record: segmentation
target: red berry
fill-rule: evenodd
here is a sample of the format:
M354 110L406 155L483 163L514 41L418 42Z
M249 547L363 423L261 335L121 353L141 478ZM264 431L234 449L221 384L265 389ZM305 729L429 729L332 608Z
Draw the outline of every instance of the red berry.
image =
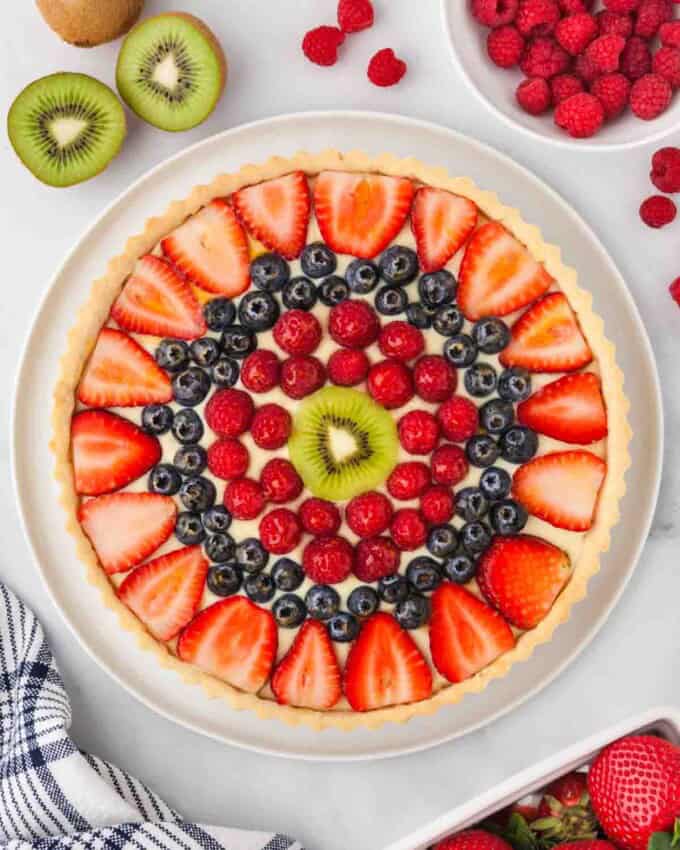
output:
M393 321L386 324L381 330L378 340L379 349L385 357L406 361L416 358L423 352L425 345L424 337L421 331L406 321Z
M652 64L652 69L654 73L659 75L668 81L673 89L680 86L680 50L672 47L663 46L656 51L653 57Z
M652 61L652 56L649 47L645 41L639 37L633 36L628 40L620 57L620 61L619 65L621 72L631 80L636 80L640 78L651 71Z
M339 536L331 536L313 539L304 549L302 563L303 569L311 581L320 584L334 584L344 581L351 572L354 564L354 550L350 543L344 538Z
M507 25L490 31L487 37L486 47L488 56L495 65L502 68L509 68L518 65L524 51L525 41L523 37L513 25Z
M433 355L425 355L418 360L415 365L413 375L416 393L424 400L428 402L441 402L449 398L455 391L457 384L457 370L441 356Z
M411 508L402 508L394 514L390 527L392 538L398 547L404 551L413 551L424 545L427 535L427 526L422 515L418 510Z
M654 38L657 34L662 24L669 21L672 17L673 13L672 3L668 0L642 0L638 8L635 21L635 34L643 38L648 39Z
M430 412L419 410L413 410L402 416L398 423L398 432L401 445L409 454L418 455L428 455L433 451L439 439L440 427L435 417Z
M271 554L281 555L290 553L298 544L303 533L297 516L290 510L286 508L278 508L265 515L259 523L259 534L262 545Z
M252 422L254 411L254 404L249 394L242 390L230 388L217 390L212 396L205 407L204 416L209 427L221 437L237 437L246 431Z
M515 18L520 0L472 0L471 9L473 15L479 23L485 26L495 28L511 23Z
M652 120L664 112L670 103L672 95L671 87L667 80L656 74L648 74L635 81L630 91L630 101L631 109L636 116L644 120Z
M573 95L583 91L583 81L578 77L572 74L560 74L550 80L550 88L553 104L556 105Z
M273 389L278 383L280 371L280 360L274 352L262 349L253 352L245 358L240 373L242 384L252 392L263 393Z
M256 518L263 510L265 503L264 494L260 485L256 481L246 478L241 478L228 483L224 495L224 505L236 520L251 520Z
M620 73L613 73L604 75L595 80L590 90L593 95L598 98L603 107L606 119L610 120L619 115L627 106L630 93L631 84L627 77Z
M520 64L520 68L527 77L542 77L547 79L551 77L564 72L568 69L570 62L570 56L551 36L536 38L528 44Z
M672 282L669 287L669 291L674 301L680 306L680 276Z
M374 582L398 571L401 555L400 551L392 540L387 537L372 537L359 542L356 548L356 555L354 569L355 577L364 582Z
M665 46L676 47L680 47L680 21L675 20L663 23L659 30L659 35L661 43Z
M676 205L670 198L660 195L655 195L646 199L641 205L639 210L640 216L645 224L653 228L661 228L673 221L676 217L677 211Z
M431 460L432 477L435 482L451 486L455 486L467 476L469 469L469 464L464 450L457 445L445 444L436 449L433 454Z
M586 56L601 73L611 73L617 70L619 66L620 56L625 46L626 42L623 37L616 35L601 35L589 44L585 51Z
M561 16L559 7L554 0L521 0L515 21L517 27L521 34L527 37L542 36L547 35L553 31Z
M431 473L427 465L421 462L413 461L400 463L396 466L388 478L386 485L389 493L397 500L404 501L416 498L422 494L431 482Z
M297 355L289 358L283 362L281 370L281 388L285 394L294 399L301 399L322 387L325 382L326 376L325 369L322 363L315 357L304 355Z
M328 360L327 368L330 381L338 386L355 386L365 380L371 365L364 351L353 349L341 349L334 352Z
M351 530L360 537L365 538L380 534L388 528L393 512L392 505L388 498L382 493L372 491L360 495L352 499L348 504L346 508L345 518Z
M412 398L414 393L413 380L410 370L400 361L393 359L386 359L371 366L368 375L368 390L373 399L388 409L397 408L405 404Z
M313 353L320 343L322 336L322 328L317 318L311 313L298 309L294 309L286 312L278 319L273 329L273 337L279 347L287 353L293 355L307 355Z
M594 81L601 73L595 65L585 54L577 56L574 63L573 72L577 76L587 85L591 85Z
M446 438L454 442L464 442L476 433L479 421L477 407L467 398L460 396L455 396L442 404L436 414L443 433Z
M294 466L287 460L283 458L273 458L264 465L260 475L260 483L266 498L274 503L285 503L296 499L302 491L303 483Z
M642 0L603 0L605 7L609 10L621 14L628 14L636 10L640 4Z
M420 509L423 516L428 523L435 524L439 524L448 522L454 514L454 500L453 495L450 489L443 485L436 485L431 487L421 496Z
M341 30L335 27L325 25L314 28L305 34L302 44L303 52L308 59L314 63L323 66L332 66L337 60L337 49L344 42L345 36Z
M372 27L374 20L374 11L370 0L339 0L337 12L338 23L340 28L346 33L354 33Z
M587 13L581 13L568 16L559 21L555 29L555 37L558 43L571 55L577 55L583 52L590 43L598 34L598 24L594 17Z
M633 34L634 20L628 15L619 14L606 9L597 13L596 18L600 35L605 35L609 34L620 35L627 40Z
M207 454L207 461L210 472L218 478L229 480L243 477L248 469L250 459L248 451L244 445L234 438L219 439L209 447Z
M346 300L331 308L329 319L329 332L334 341L343 346L349 348L363 349L370 345L377 339L380 329L380 323L374 310L367 302L359 300Z
M341 523L341 518L339 510L333 503L317 498L309 498L301 504L298 511L301 523L305 531L318 537L332 535L339 530Z
M559 6L561 11L564 16L578 14L591 11L593 4L593 0L557 0Z
M291 431L292 421L290 414L279 405L271 403L263 406L256 411L251 426L251 436L258 447L269 450L274 450L280 448L287 443Z
M562 128L571 136L575 138L586 138L595 134L601 127L604 121L604 110L602 105L596 97L588 93L580 93L568 98L557 106L554 117L555 123Z
M515 96L518 103L526 112L532 115L539 115L547 111L551 105L551 89L549 84L543 77L533 77L524 80L520 83L516 90Z
M663 192L670 193L680 192L680 148L672 147L666 147L659 150L653 155L652 162L652 169L650 173L650 178L656 188Z
M385 48L377 52L371 59L368 66L367 73L368 78L375 86L386 87L394 85L400 81L407 71L407 64L402 60L397 58L391 48Z

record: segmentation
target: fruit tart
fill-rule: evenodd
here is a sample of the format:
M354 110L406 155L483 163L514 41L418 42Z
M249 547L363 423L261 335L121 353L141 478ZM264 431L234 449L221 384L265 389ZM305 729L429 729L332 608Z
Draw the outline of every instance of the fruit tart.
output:
M97 283L71 334L55 395L53 444L65 508L89 577L121 620L162 663L236 707L315 728L373 726L428 713L485 688L548 639L585 592L617 518L630 441L622 376L589 294L540 233L494 195L414 160L330 152L278 158L219 177L149 221Z

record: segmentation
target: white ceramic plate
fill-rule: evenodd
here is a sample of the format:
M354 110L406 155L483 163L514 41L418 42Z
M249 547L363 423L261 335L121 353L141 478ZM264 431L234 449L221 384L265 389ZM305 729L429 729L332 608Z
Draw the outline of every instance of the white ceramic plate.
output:
M47 590L85 649L125 688L152 709L196 731L244 748L291 757L346 760L380 758L424 749L488 723L543 688L588 643L611 610L631 574L650 523L659 484L662 443L662 422L658 379L649 343L633 301L613 263L585 223L550 189L517 164L489 148L444 128L395 116L351 112L298 114L254 123L217 135L168 160L130 187L85 233L53 279L35 318L18 377L13 426L13 468L18 500L25 530ZM480 695L467 697L462 703L401 726L387 725L376 731L318 733L258 719L253 713L232 711L224 701L208 699L199 687L185 684L173 673L159 668L152 655L139 649L132 636L120 629L114 614L103 608L98 593L86 581L57 505L57 490L44 476L54 463L48 448L51 394L68 331L95 278L101 275L109 258L119 253L127 237L141 230L147 217L163 211L170 200L184 197L196 183L274 154L291 155L299 149L318 150L331 146L346 150L359 148L375 154L388 149L396 155L411 156L473 178L480 186L497 191L504 201L519 206L528 222L540 222L547 240L561 244L565 260L575 264L595 297L595 308L605 317L608 333L618 344L632 406L631 418L635 436L629 486L635 498L624 501L621 528L585 601L576 606L570 622L559 629L554 640Z

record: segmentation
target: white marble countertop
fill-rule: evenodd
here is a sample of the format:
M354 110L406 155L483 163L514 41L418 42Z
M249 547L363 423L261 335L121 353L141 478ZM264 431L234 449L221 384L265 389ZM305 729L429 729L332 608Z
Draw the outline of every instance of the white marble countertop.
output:
M327 71L304 61L298 46L305 29L334 19L334 0L193 0L185 7L208 21L221 38L230 59L231 74L226 96L206 124L182 135L164 134L133 120L124 153L98 179L70 190L52 190L37 183L14 157L4 132L0 141L0 232L1 236L0 391L5 413L0 423L0 474L5 482L0 503L0 574L37 612L45 626L73 701L73 735L78 744L135 772L187 816L208 822L288 832L315 850L374 850L532 762L615 720L655 704L680 702L680 618L678 614L680 551L680 455L676 443L680 429L680 311L667 296L667 284L680 273L680 221L661 232L650 231L637 219L637 205L652 189L647 177L653 145L631 153L603 154L559 151L523 137L498 122L470 93L450 63L436 0L416 6L412 0L376 0L378 25L347 43L342 63ZM663 385L667 432L666 468L655 523L638 568L618 608L582 657L541 695L487 729L432 751L389 762L336 765L289 762L231 749L187 731L151 713L108 678L80 648L43 591L21 533L9 481L9 411L19 354L39 298L57 265L91 219L138 175L188 144L241 122L288 112L338 107L395 112L446 124L496 146L536 172L570 201L591 225L616 260L636 300L651 337ZM84 70L112 84L117 45L83 51L63 45L42 23L32 2L15 3L2 29L0 96L4 115L16 93L32 79L59 70ZM390 45L409 62L409 73L401 85L390 90L375 89L363 76L373 51ZM164 10L162 0L146 0L148 13ZM46 501L34 510L54 510Z

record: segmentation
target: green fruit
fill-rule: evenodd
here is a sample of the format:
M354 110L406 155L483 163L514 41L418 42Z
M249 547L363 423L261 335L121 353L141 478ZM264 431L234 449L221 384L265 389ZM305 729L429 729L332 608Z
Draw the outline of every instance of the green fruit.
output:
M288 445L290 458L307 487L315 496L333 501L343 501L374 488L385 480L396 464L398 448L398 440L395 422L390 414L365 394L354 389L326 387L311 395L302 403L295 416L292 433Z
M52 186L65 187L87 180L102 171L118 153L126 134L126 122L123 107L112 90L94 78L83 74L63 72L44 77L28 85L15 99L8 114L8 134L15 151L27 168L41 181Z
M223 91L226 79L226 59L217 39L203 22L191 15L183 13L167 13L143 20L130 31L123 42L117 62L116 79L118 90L122 98L139 117L158 128L170 131L182 131L193 127L205 120L215 107Z

